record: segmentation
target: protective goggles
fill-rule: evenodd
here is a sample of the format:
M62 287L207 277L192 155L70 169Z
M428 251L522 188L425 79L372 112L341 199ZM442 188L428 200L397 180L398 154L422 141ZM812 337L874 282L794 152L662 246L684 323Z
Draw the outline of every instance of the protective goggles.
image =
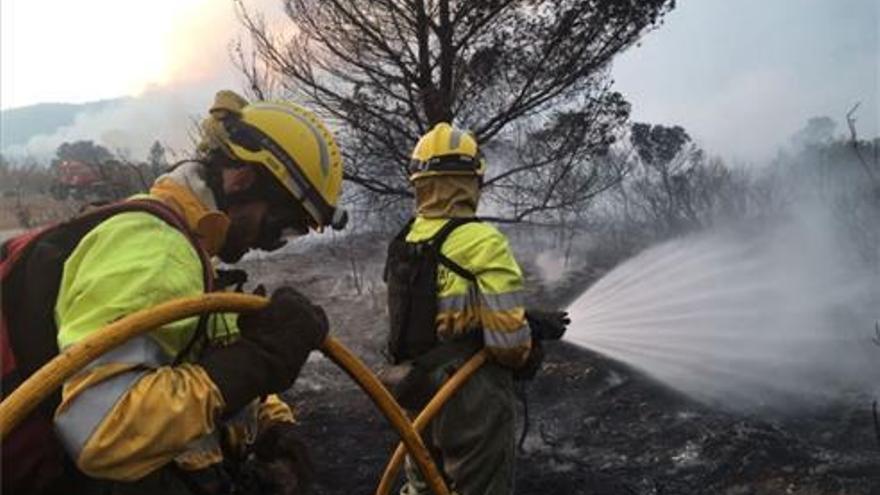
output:
M408 173L413 174L431 172L459 172L466 173L481 174L483 170L483 158L480 152L475 156L456 154L437 156L424 161L415 159L411 160Z

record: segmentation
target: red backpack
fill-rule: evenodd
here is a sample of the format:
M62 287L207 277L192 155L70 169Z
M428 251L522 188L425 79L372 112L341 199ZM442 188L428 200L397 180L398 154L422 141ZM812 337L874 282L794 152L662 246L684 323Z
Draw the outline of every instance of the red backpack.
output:
M184 234L193 245L202 260L206 293L212 289L213 277L209 258L183 220L178 214L159 201L147 199L135 199L93 209L69 221L20 235L8 240L0 246L0 292L2 307L0 314L0 355L2 359L2 394L3 400L27 378L59 353L54 312L65 261L88 232L113 215L126 212L144 212L153 214ZM45 400L24 420L4 438L2 446L2 493L72 493L69 479L77 474L53 431L53 415L61 399L60 390Z

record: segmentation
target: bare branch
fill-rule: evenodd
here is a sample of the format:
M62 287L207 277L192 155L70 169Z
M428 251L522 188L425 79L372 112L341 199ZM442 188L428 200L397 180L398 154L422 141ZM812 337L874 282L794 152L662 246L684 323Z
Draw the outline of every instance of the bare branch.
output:
M880 187L880 179L877 178L874 173L871 166L861 152L857 135L855 113L860 106L860 102L858 102L847 112L846 117L848 127L850 131L850 143L854 152L859 160L872 183L876 186Z
M235 0L239 18L249 33L256 58L238 48L238 65L258 99L266 94L259 83L270 71L280 87L335 123L346 150L346 180L359 186L364 194L407 198L412 195L407 179L408 152L430 125L448 120L473 131L483 147L490 148L494 140L513 147L509 163L505 155L489 165L499 171L484 184L487 192L503 209L499 217L523 220L540 216L573 214L620 177L607 161L598 161L628 117L629 106L611 91L605 68L613 57L654 27L675 3L671 0L620 2L613 0L504 0L489 2L455 2L448 0L285 0L285 10L293 25L286 37L273 36L260 16L247 11L242 0Z
M872 404L872 414L874 426L875 437L879 448L880 446L880 416L878 416L878 405L877 400L874 400Z

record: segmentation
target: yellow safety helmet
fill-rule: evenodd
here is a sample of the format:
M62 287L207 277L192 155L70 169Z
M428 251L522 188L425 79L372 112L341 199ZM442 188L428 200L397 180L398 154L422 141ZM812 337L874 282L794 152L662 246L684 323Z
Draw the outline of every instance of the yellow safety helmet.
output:
M216 132L207 132L211 125L202 124L205 131L205 147L219 146L231 158L264 166L300 204L310 217L312 227L318 231L327 225L340 230L347 222L346 210L337 207L343 176L342 156L333 135L316 115L300 106L286 101L270 101L247 104L245 100L231 91L221 91L217 96L210 120Z
M486 164L475 138L471 133L456 128L445 122L437 124L429 131L420 138L413 151L410 169L410 181L421 178L442 175L474 175L480 177L484 175Z

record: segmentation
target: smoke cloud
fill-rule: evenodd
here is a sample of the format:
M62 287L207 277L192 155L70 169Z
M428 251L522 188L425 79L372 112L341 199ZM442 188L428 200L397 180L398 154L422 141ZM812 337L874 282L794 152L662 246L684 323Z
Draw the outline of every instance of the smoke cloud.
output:
M237 40L246 41L246 34L238 22L232 2L210 3L210 7L196 10L181 18L169 20L173 25L168 36L160 42L166 44L169 70L164 82L147 86L135 95L111 101L97 109L86 109L76 115L72 124L60 128L50 135L36 135L23 145L10 146L2 151L12 156L30 156L43 160L51 157L60 143L76 140L92 140L130 158L143 159L154 141L160 140L175 158L186 157L193 148L192 136L196 124L206 113L216 92L221 89L243 90L243 78L232 63L230 50ZM287 22L276 1L261 0L247 2L248 8L265 14L275 24ZM113 71L113 62L108 59L105 70Z
M795 4L787 2L704 0L696 2L680 2L664 20L664 26L645 36L640 45L631 49L616 60L612 72L616 87L633 105L634 121L683 125L700 145L730 161L761 164L775 157L778 145L811 115L830 115L839 121L856 102L862 103L858 116L858 130L862 136L876 136L880 130L880 71L879 38L880 4L871 0L852 0L844 2L801 0Z
M845 200L866 192L869 206L876 191L864 188L864 179L854 176L838 190L801 187L793 196L794 203L785 215L765 224L733 227L677 239L646 250L608 273L570 306L573 323L567 339L627 363L696 398L733 409L764 409L790 411L838 400L863 400L880 392L880 347L872 342L876 322L880 319L880 273L876 264L880 244L858 244L847 222L858 212L849 210ZM862 211L861 234L877 234L880 212L875 205L867 218Z

